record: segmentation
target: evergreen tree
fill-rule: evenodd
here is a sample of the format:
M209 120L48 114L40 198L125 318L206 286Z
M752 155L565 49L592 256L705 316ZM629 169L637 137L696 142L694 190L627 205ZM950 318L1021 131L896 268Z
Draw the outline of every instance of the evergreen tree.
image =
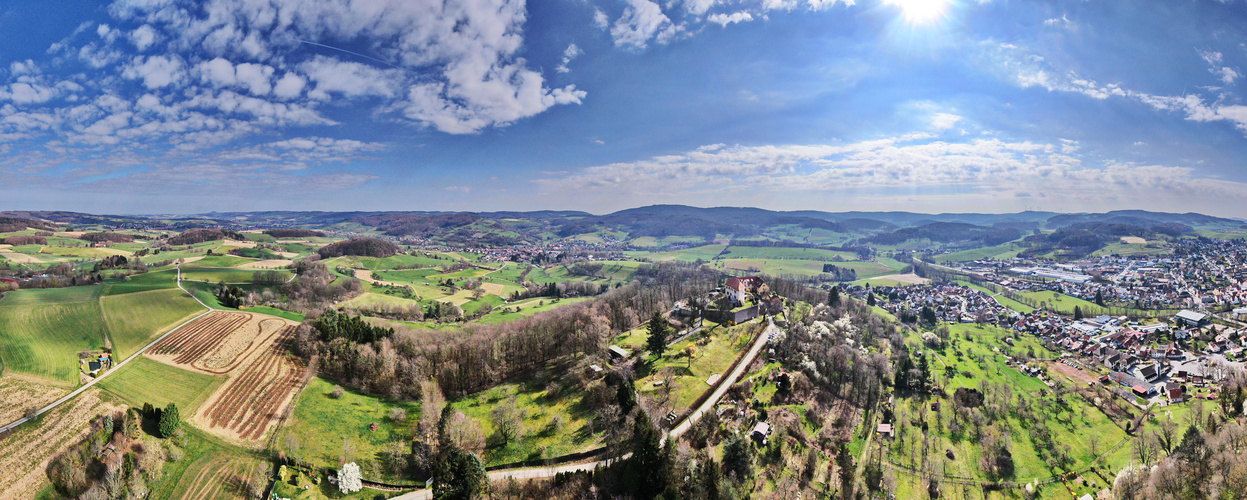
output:
M752 477L753 457L753 449L751 444L745 436L740 433L734 436L725 444L723 454L723 464L729 474L734 476L736 481L744 481Z
M855 470L853 457L849 452L846 444L842 442L839 446L836 458L836 462L839 473L841 498L847 500L853 497L853 490L855 474Z
M867 296L867 305L870 306L875 306L876 304L876 300L874 294L868 291Z
M661 357L667 348L667 343L670 330L670 325L664 316L659 312L655 312L649 322L647 328L648 332L647 349L657 357Z
M661 445L661 432L653 426L644 410L638 410L634 422L632 445L632 452L627 468L627 484L632 484L636 498L652 499L663 493L667 488L669 480L670 462L672 450L670 441L665 448Z
M161 413L158 427L161 438L166 438L171 437L178 429L181 423L180 418L179 411L176 405L171 402Z
M1103 308L1105 305L1102 292L1102 291L1098 290L1097 291L1095 295L1095 303Z
M828 306L838 306L840 303L840 298L839 293L838 286L832 286L828 294Z
M485 482L486 473L484 464L477 455L465 452L452 444L441 453L435 468L433 489L434 497L440 500L469 500L475 498L481 491Z
M1074 313L1074 320L1077 321L1083 319L1084 317L1083 313L1080 307L1081 306L1075 306Z

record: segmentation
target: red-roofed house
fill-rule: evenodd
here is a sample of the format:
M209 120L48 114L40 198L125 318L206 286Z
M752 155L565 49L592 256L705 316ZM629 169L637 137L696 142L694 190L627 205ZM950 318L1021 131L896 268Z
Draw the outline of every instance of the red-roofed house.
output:
M754 276L746 277L734 277L728 280L725 287L728 295L735 301L743 303L747 293L755 291L765 283L761 278Z

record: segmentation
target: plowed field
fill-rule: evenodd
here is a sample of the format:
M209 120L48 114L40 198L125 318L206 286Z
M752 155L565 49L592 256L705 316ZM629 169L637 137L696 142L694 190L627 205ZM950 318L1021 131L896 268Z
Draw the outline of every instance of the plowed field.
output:
M257 444L285 411L300 383L303 367L289 353L296 323L280 318L249 313L220 311L207 315L166 338L150 350L148 355L156 360L190 370L229 377L227 381L211 395L190 420L192 424L226 438L250 444Z

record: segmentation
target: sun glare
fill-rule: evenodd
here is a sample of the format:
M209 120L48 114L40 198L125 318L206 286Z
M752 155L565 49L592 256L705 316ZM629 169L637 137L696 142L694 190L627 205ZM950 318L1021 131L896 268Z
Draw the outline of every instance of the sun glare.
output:
M912 24L927 24L938 20L947 12L950 0L884 0L884 4L898 6L908 22Z

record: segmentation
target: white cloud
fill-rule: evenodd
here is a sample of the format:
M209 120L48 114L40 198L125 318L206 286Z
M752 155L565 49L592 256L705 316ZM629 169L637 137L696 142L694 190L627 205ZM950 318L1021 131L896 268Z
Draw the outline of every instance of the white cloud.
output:
M146 57L142 56L134 58L124 71L123 76L133 79L141 79L145 87L149 89L162 88L181 81L184 76L183 64L180 58L174 56L154 56Z
M130 33L129 37L130 41L134 44L138 51L144 52L158 41L159 35L152 26L145 24Z
M610 31L616 46L627 47L634 49L644 49L652 38L660 44L665 44L682 29L678 26L673 24L669 18L665 15L659 5L649 0L627 0L628 5L619 19L617 19Z
M743 146L708 145L687 152L637 161L589 167L569 175L538 180L547 192L580 193L589 198L609 192L615 197L637 203L674 196L703 203L729 196L741 203L772 197L808 199L826 194L851 192L892 193L895 189L917 198L938 198L951 189L968 198L1008 198L1021 191L1052 200L1076 202L1084 206L1109 200L1131 200L1145 195L1149 200L1186 203L1192 196L1225 198L1247 202L1247 184L1197 176L1192 168L1107 161L1097 166L1086 165L1084 159L1074 155L1077 144L1067 140L1056 144L1002 141L994 138L976 139L965 142L947 142L919 133L844 144Z
M708 17L707 20L712 23L718 24L721 26L726 27L727 25L742 22L748 22L754 19L750 12L740 11L729 14L714 14Z
M239 85L246 87L251 94L259 96L266 95L271 91L272 87L270 79L274 72L274 68L265 65L250 63L241 63L234 68Z
M953 128L963 117L954 114L946 113L937 113L932 116L931 123L932 129L939 131L947 130Z
M1068 15L1063 15L1059 18L1053 18L1045 20L1044 23L1045 26L1069 29L1073 27L1073 23L1068 17Z
M596 27L600 29L605 30L609 29L610 24L609 22L609 18L606 13L601 10L602 9L595 8L594 13L594 18L593 22Z
M284 99L291 99L300 96L306 85L306 79L296 73L288 72L277 81L273 90L275 95Z
M568 66L571 61L582 54L584 52L573 43L568 46L565 50L560 64L556 67L556 71L560 73L567 73L571 71Z
M707 11L717 3L717 0L684 0L683 3L688 13L698 16L704 15Z
M302 63L298 68L316 85L308 94L317 99L328 99L331 93L352 97L365 96L374 96L393 97L397 95L403 78L400 72L380 69L359 63L342 61L322 56L318 56L312 60Z
M1210 66L1209 71L1222 83L1226 85L1231 85L1241 75L1235 70L1227 66L1223 66L1223 53L1214 51L1201 51L1197 50L1203 60Z
M1064 92L1077 93L1102 100L1112 97L1133 99L1160 111L1185 112L1187 120L1202 122L1229 121L1247 134L1247 106L1221 103L1220 99L1209 105L1201 96L1191 93L1181 96L1165 96L1132 90L1115 83L1102 84L1071 71L1060 72L1053 69L1041 57L1023 54L1020 48L1001 44L988 44L987 57L1006 79L1011 79L1021 88L1040 87L1052 92ZM1220 53L1211 52L1207 53L1201 52L1202 58L1213 64L1219 63L1222 57Z

